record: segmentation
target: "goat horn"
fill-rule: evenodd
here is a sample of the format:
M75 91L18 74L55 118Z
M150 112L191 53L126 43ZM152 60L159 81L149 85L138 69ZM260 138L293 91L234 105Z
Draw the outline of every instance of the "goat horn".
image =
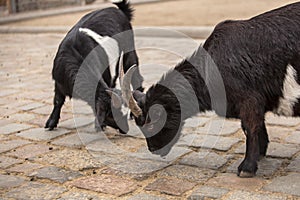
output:
M122 51L120 56L119 63L119 79L120 87L123 83L124 75L123 62L124 52Z
M121 76L122 72L124 75L123 65L122 63L121 68L120 75L120 79L122 83L121 86L122 96L125 101L129 107L129 108L135 117L138 117L142 115L142 111L140 107L139 107L132 94L130 87L132 76L137 67L138 66L134 65L128 69L128 70L122 79L121 80Z

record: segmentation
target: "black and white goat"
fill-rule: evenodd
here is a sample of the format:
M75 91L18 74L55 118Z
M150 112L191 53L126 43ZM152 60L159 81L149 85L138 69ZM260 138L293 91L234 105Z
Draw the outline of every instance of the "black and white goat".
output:
M52 73L53 78L55 82L54 108L45 126L51 130L57 126L60 117L61 109L67 96L81 99L87 102L92 108L96 116L95 124L97 128L103 128L109 126L118 129L123 133L128 132L128 121L127 114L121 111L122 102L110 103L122 100L120 91L115 89L117 79L119 75L118 60L122 51L126 53L119 62L124 64L125 73L132 65L138 65L138 58L136 54L135 49L132 27L130 22L132 18L133 10L130 5L126 0L114 1L118 8L112 7L92 12L84 16L67 34L61 43L55 58ZM143 79L139 72L136 70L132 84L134 89L142 90L142 85Z
M133 95L139 106L140 115L134 119L140 127L147 140L148 149L155 154L166 155L170 150L179 137L184 120L200 111L215 110L217 114L230 118L241 118L242 128L246 136L246 153L245 158L238 168L238 175L244 177L254 176L257 170L257 162L260 156L265 156L269 140L265 124L265 113L269 111L286 116L300 116L300 3L294 3L254 17L248 20L226 21L218 24L203 46L198 49L192 56L179 64L164 76L144 94L134 90ZM223 87L225 99L218 99L218 93L222 93ZM218 71L214 71L210 58L214 61ZM221 80L217 79L219 73ZM213 98L212 93L217 94ZM225 109L222 108L222 103Z

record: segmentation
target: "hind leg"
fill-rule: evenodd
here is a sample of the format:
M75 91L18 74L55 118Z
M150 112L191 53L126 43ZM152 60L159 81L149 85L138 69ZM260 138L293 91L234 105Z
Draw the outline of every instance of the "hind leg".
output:
M56 84L55 85L55 94L53 102L54 103L54 107L50 116L46 123L45 128L49 128L49 130L53 130L57 125L59 121L61 110L62 107L65 101L65 95L62 94L59 90Z

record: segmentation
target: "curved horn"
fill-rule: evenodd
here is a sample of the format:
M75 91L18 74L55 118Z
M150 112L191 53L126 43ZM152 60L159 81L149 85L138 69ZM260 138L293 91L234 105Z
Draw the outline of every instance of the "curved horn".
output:
M130 86L132 77L133 74L136 69L136 67L138 66L134 65L128 69L128 70L122 79L121 78L121 74L124 74L123 65L124 64L122 64L120 72L121 87L122 95L123 98L129 107L129 108L135 117L138 117L142 115L142 111L140 107L139 107L132 94Z
M124 54L123 50L120 55L118 70L119 70L119 81L121 87L123 82L124 76L123 61Z

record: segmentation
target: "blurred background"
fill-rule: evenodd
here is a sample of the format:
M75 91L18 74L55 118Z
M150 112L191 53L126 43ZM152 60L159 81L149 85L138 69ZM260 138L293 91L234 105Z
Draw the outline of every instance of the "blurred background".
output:
M130 0L134 4L135 12L135 17L133 23L136 26L214 26L220 21L228 19L244 19L286 4L297 1L289 0L274 0L270 1L264 0ZM2 18L26 13L30 13L61 9L63 12L56 12L55 17L52 13L48 16L41 16L27 20L23 20L8 24L14 26L70 26L74 24L85 14L98 8L111 5L108 0L0 0L0 15Z

